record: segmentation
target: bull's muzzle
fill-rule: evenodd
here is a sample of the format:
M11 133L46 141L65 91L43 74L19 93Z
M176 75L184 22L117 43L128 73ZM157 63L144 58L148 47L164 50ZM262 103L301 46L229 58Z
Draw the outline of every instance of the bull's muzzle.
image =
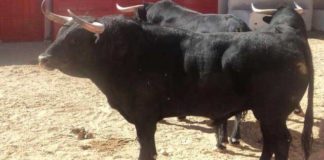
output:
M50 60L52 56L48 54L44 53L40 55L39 55L38 59L39 65L40 66L43 68L44 68L48 70L53 70L54 68L55 67L51 67Z

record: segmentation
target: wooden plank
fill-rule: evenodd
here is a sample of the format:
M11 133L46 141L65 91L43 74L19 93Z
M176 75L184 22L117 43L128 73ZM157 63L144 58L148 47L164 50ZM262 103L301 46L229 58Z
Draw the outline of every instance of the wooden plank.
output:
M53 11L56 13L63 15L68 15L67 11L65 10L70 9L74 12L79 15L86 15L98 17L106 15L119 14L121 13L115 9L115 4L118 3L123 6L141 4L144 2L155 2L158 0L53 0ZM217 13L218 4L216 0L175 0L175 2L192 9L204 13ZM60 26L60 25L55 24L54 27L53 37L55 37Z
M43 39L43 29L44 31L43 17L41 13L40 8L41 0L1 0L0 7L0 40L5 42L18 41L37 41Z

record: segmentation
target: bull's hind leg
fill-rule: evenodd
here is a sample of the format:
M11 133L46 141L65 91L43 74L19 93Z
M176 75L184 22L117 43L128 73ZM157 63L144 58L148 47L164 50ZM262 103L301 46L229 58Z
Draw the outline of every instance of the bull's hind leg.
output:
M157 155L155 144L155 140L154 136L156 129L156 123L153 123L149 121L145 122L137 123L135 125L137 133L138 140L140 144L140 151L139 160L155 160Z
M263 149L262 154L260 159L263 160L270 160L273 154L275 154L275 159L278 160L287 160L288 158L289 147L291 140L291 136L286 125L286 121L284 120L278 120L269 122L261 120L261 129L263 137Z
M185 121L186 120L186 116L178 116L178 121Z
M239 144L240 142L241 135L240 134L240 126L242 117L242 113L239 113L235 115L234 125L233 128L232 133L230 139L230 143L233 144Z
M295 109L294 112L295 114L299 114L303 112L301 107L299 103L298 105Z
M217 149L222 150L226 149L226 147L221 143L228 143L227 138L227 120L223 121L220 122L214 121L215 125L216 133L216 142L217 140L216 145Z

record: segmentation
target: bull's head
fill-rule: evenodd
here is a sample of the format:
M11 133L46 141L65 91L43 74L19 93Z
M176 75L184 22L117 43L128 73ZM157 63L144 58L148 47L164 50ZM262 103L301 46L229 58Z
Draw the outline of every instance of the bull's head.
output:
M259 9L255 7L253 3L252 2L251 7L253 12L264 14L270 14L270 15L275 13L277 10L278 9ZM299 5L295 2L294 3L295 7L295 11L299 13L299 14L303 14L304 13L304 9Z
M135 14L137 19L141 21L147 21L147 12L149 9L153 4L154 3L143 3L145 4L141 4L132 6L123 7L118 4L116 4L116 6L117 10L123 13L133 15Z
M103 23L95 22L95 18L87 17L81 18L75 15L72 11L68 10L69 16L64 16L53 13L46 9L44 0L41 6L43 14L50 20L59 24L63 25L60 29L57 36L56 40L51 44L46 51L39 56L39 62L40 66L50 70L54 69L58 69L68 74L76 76L82 76L81 73L84 67L79 64L85 65L89 65L92 60L91 55L96 47L96 42L97 38L95 35L101 34L105 31L105 27ZM75 74L74 71L81 71Z
M282 7L278 9L259 9L255 7L253 3L251 5L252 10L254 13L258 13L268 15L267 17L266 15L263 19L266 23L270 23L270 22L272 18L273 17L282 10L285 9L289 8L287 7ZM299 5L295 2L294 1L295 8L296 9L294 9L297 13L302 14L304 13L304 9Z
M261 30L268 31L280 32L293 31L305 37L306 37L306 29L305 24L301 16L304 12L304 9L301 7L295 2L294 4L295 8L289 7L282 7L278 9L257 9L252 3L251 6L254 13L259 13L264 14L266 15L262 17L264 22L270 24L266 27L262 27Z
M174 7L179 6L171 0L161 0L161 1L154 3L146 3L138 5L123 7L118 4L116 4L116 9L123 13L128 13L135 14L137 19L141 21L152 23L156 24L162 21L163 21L164 16L169 15L171 15L170 10L172 8L176 8Z

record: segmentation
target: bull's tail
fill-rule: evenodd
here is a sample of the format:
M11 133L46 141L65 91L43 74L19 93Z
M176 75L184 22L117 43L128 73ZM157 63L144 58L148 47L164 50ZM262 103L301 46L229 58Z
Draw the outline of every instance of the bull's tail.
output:
M309 82L308 87L308 100L307 107L305 115L304 126L302 133L301 142L302 140L302 145L304 152L305 156L305 160L309 160L308 159L311 153L312 144L313 140L312 132L313 122L313 105L314 85L314 72L312 56L311 52L309 47L308 46L308 51L309 52L305 53L306 62L308 73L308 78Z

